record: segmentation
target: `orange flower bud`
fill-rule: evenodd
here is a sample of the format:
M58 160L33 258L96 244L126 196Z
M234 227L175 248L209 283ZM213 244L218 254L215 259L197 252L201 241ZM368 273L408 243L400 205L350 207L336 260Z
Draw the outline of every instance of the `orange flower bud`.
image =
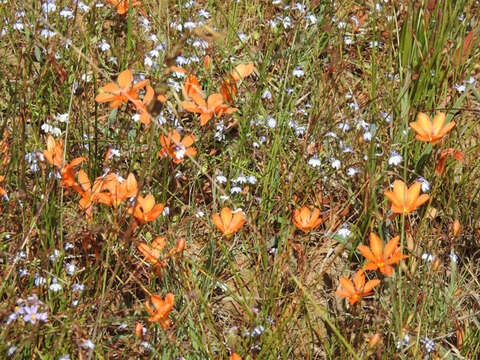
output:
M204 59L204 66L206 70L209 70L211 61L211 59L209 55L206 55Z
M455 219L452 225L452 234L454 237L458 237L460 235L461 231L461 226L458 220L456 219Z
M183 238L179 238L177 241L176 247L176 251L179 252L183 252L185 248L185 239Z
M368 348L372 350L373 349L375 348L382 339L379 333L375 333L371 338L368 345Z
M142 324L138 322L137 321L135 328L135 333L138 338L141 339L143 338L143 328L144 328Z

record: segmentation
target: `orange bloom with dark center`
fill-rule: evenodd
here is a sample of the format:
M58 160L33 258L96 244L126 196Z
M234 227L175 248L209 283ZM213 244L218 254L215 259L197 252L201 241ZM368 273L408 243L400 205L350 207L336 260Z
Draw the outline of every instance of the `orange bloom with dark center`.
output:
M384 193L387 198L392 202L391 211L394 213L407 214L415 210L429 199L429 195L425 194L420 195L421 186L421 182L415 182L409 189L404 182L400 180L396 180L393 185L393 191L388 190Z
M227 105L223 103L223 98L221 94L216 93L210 95L206 102L200 95L196 94L192 94L192 101L182 101L182 105L185 111L196 113L200 113L200 125L203 126L215 115L219 117L225 114L230 114L238 110L237 108L231 108Z
M168 156L172 158L174 163L182 163L185 156L195 156L197 153L196 149L191 146L195 140L195 135L186 135L181 141L181 136L177 130L173 130L168 133L168 136L161 135L160 140L162 147L158 154L160 157L164 157Z
M132 86L133 80L133 76L130 70L127 69L119 74L117 79L118 85L113 82L108 83L101 88L102 92L95 97L95 101L100 102L98 103L110 102L110 108L115 108L120 106L124 103L126 103L130 100L134 102L139 99L138 91L147 85L150 80L146 79L137 83Z
M379 237L372 232L370 235L370 248L364 245L357 246L357 248L366 259L368 260L363 269L364 270L375 270L379 269L381 273L390 276L393 274L393 269L391 265L396 263L403 259L408 258L408 256L401 253L401 247L398 247L398 243L400 238L399 236L392 238L383 249L383 244Z
M168 316L169 312L172 310L174 302L174 296L172 293L168 293L165 297L164 301L160 296L156 295L151 295L151 301L154 307L154 309L151 308L149 303L147 300L145 303L147 310L151 316L147 321L154 322L159 322L159 323L165 331L169 327L171 322Z
M131 207L128 209L128 213L134 216L138 223L143 224L150 222L154 220L160 216L164 208L164 204L160 203L155 205L155 200L154 195L150 194L145 197L139 195L136 200L135 208Z
M48 134L47 141L47 150L42 151L45 158L51 165L56 166L62 166L63 164L63 141L64 140L60 139L56 142L52 136Z
M366 279L365 278L364 271L360 270L354 275L353 282L347 278L344 277L340 277L339 280L343 290L339 290L335 291L335 294L349 299L350 306L359 301L362 298L371 294L373 288L377 286L381 281L378 279L374 279L369 281L365 283Z
M417 121L409 124L412 129L416 132L416 139L427 142L431 143L433 145L443 138L456 124L454 121L450 122L445 125L446 115L445 113L441 112L436 115L432 122L426 114L420 112L417 117Z
M129 9L130 0L106 0L108 4L109 3L117 7L116 12L120 15L125 15L127 11L128 7ZM140 6L142 2L134 0L131 0L131 3L132 7Z
M216 227L221 232L228 238L239 230L244 224L246 222L243 211L238 211L233 214L230 208L226 207L221 210L220 214L216 213L212 215L212 220Z
M315 208L312 213L308 207L304 206L300 210L296 209L294 211L292 221L295 226L300 229L307 233L316 227L322 222L322 218L320 216L319 218L320 212L319 208Z

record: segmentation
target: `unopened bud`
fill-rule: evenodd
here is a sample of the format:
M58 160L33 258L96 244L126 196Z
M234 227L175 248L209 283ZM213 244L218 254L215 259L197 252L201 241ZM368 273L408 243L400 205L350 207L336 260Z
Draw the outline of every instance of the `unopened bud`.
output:
M177 241L176 247L176 251L179 252L183 252L183 251L185 248L185 239L183 238L179 238Z
M206 55L204 59L204 66L206 70L209 70L210 66L211 59L209 55Z
M135 328L135 333L138 338L141 339L143 338L143 325L141 323L137 322Z
M369 342L368 347L370 350L374 349L379 343L382 339L379 333L375 333L371 338Z
M461 226L458 220L456 219L455 219L452 225L452 234L454 237L458 237L460 235L461 231Z

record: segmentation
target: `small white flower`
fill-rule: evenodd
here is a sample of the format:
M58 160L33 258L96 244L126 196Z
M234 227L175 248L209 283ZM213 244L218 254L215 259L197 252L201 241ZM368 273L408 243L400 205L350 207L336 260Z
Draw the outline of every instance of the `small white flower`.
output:
M223 184L223 183L227 182L227 178L226 177L222 175L218 175L216 178L216 180L219 184Z
M337 170L340 169L341 165L341 164L340 160L332 158L330 159L332 168L337 169Z
M364 141L371 141L372 137L372 134L368 131L364 133L363 136Z
M266 88L262 94L262 98L265 99L271 100L272 96L271 92L267 89Z
M13 355L18 348L18 347L13 345L11 346L10 346L7 352L7 356L9 356Z
M240 187L236 186L234 188L233 186L230 190L231 195L232 194L239 193L243 190Z
M346 224L343 227L337 231L337 234L343 238L345 239L349 237L351 235L351 231L348 228Z
M63 289L61 288L63 288L61 284L57 282L52 283L49 287L49 290L54 291L52 292L57 292L61 290Z
M165 216L169 215L169 207L165 206L163 210L161 215L164 216Z
M144 65L148 67L152 67L153 63L152 57L151 59L149 56L145 56L144 63Z
M109 50L110 48L110 44L108 44L103 38L98 45L98 47L99 47L101 51L105 52Z
M457 264L458 264L458 257L453 251L448 255L453 262Z
M304 77L304 71L300 68L302 67L297 66L295 70L293 70L292 75L296 76L298 78L302 77L303 75Z
M456 84L452 87L454 88L460 93L461 93L465 92L466 88L466 86L462 84Z
M277 123L275 119L271 117L270 117L266 119L267 126L271 128L271 129L275 128Z
M257 178L255 176L251 175L247 177L247 179L250 184L256 184L257 182Z
M65 266L66 271L68 275L73 275L75 273L76 269L76 265L72 263L67 263Z
M410 341L410 337L407 332L401 342L400 340L397 344L397 349L399 349L407 345Z
M199 209L198 208L195 214L196 217L199 218L204 216L205 215L203 211Z
M425 350L426 348L427 353L429 353L433 352L435 344L433 340L428 338L429 337L425 337L425 338L420 340L421 343L425 345Z
M141 345L146 350L150 351L152 349L152 345L148 342L147 341L143 341L140 343L140 347Z
M428 192L430 189L430 184L427 180L422 177L418 178L417 181L421 183L421 188L422 192Z
M353 39L349 36L344 36L344 39L343 37L345 45L351 45L353 43Z
M435 259L435 256L427 252L428 253L424 253L421 258L423 259L421 260L425 260L431 262Z
M40 286L44 285L46 281L46 279L38 274L35 274L35 278L34 282L35 286L39 287Z
M84 284L82 284L74 283L72 287L72 292L76 292L76 291L80 292L84 290Z
M351 167L347 169L347 175L350 177L352 177L360 172L360 170L356 168L351 168Z
M388 165L392 165L397 166L403 161L403 159L401 155L395 151L391 151L391 155L388 161Z
M82 346L84 348L88 349L93 350L95 346L93 342L89 339L85 340L80 346Z
M57 114L55 118L58 121L62 123L65 123L69 121L69 114L67 113L63 113L65 114Z
M317 155L313 155L315 156L311 158L308 160L308 165L309 165L315 168L321 166L321 164L322 164L320 159L318 159Z
M255 327L251 333L251 336L261 335L261 333L265 331L265 330L264 326L260 325L256 327Z

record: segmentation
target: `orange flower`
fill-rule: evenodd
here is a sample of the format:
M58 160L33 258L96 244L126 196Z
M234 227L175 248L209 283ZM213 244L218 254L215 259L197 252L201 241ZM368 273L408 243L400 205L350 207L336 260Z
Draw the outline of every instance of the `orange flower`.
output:
M87 174L83 170L79 170L77 176L80 187L74 189L80 193L81 197L79 204L80 208L84 209L88 218L92 218L92 206L93 202L96 202L104 204L108 206L111 204L111 196L107 193L102 191L102 183L101 178L97 178L92 186Z
M134 100L133 103L136 109L140 112L140 116L139 121L145 125L149 125L151 122L151 118L149 113L148 112L147 106L153 99L155 95L155 93L152 87L148 85L147 84L145 94L142 100L138 99Z
M242 360L242 358L235 352L233 352L230 357L229 360Z
M154 266L158 265L163 267L167 264L159 259L165 246L165 237L158 237L152 241L152 245L142 242L137 245L138 249L146 259L148 261ZM176 247L171 249L163 258L164 260L170 257L175 254L182 253L185 247L185 238L181 238L177 240Z
M108 4L109 3L117 7L117 13L120 15L125 15L127 10L128 9L130 0L106 0ZM131 3L132 7L140 6L141 2L140 1L132 0Z
M223 98L221 94L217 93L210 95L206 102L200 95L192 93L192 101L182 101L182 106L186 111L200 114L200 125L204 126L215 114L218 118L224 114L229 114L234 112L238 110L237 108L231 108L227 105L223 103Z
M80 157L74 159L67 165L63 167L60 171L60 172L62 179L61 186L68 188L72 187L76 192L81 192L81 190L78 184L75 180L75 176L74 167L87 159L83 158L85 157Z
M226 80L225 80L220 89L220 93L223 97L227 103L232 103L237 93L237 89L236 82L237 82L253 73L254 69L253 62L248 64L241 64L235 67L235 68Z
M223 97L226 103L232 103L237 94L237 89L236 82L231 79L226 79L221 86L220 91L220 93Z
M388 190L384 193L387 198L392 202L391 210L393 213L406 214L410 213L423 204L429 199L429 195L426 194L420 195L421 186L421 182L415 182L408 190L406 184L400 180L396 180L393 185L393 191Z
M166 266L166 264L162 261L158 261L165 246L165 237L158 237L153 241L151 247L149 244L142 242L137 245L138 249L146 259L148 261L153 265Z
M216 227L221 232L228 238L239 230L243 226L246 221L244 218L244 214L243 211L238 211L233 214L230 208L226 207L221 210L220 214L216 213L212 215L212 220Z
M321 211L317 208L315 208L312 213L308 207L304 206L299 210L295 208L292 221L295 226L300 229L307 233L316 227L322 222L322 218L319 217Z
M244 78L252 74L255 69L253 63L249 63L247 64L241 64L237 65L230 75L231 78L235 81L239 81Z
M176 130L168 132L168 136L161 135L160 140L162 147L158 154L161 158L162 157L168 156L172 158L174 163L179 163L183 162L185 155L190 156L194 156L198 153L195 148L191 147L195 140L195 136L191 135L185 136L180 142L180 133Z
M160 296L156 295L151 295L151 302L153 303L155 311L151 308L149 303L147 300L145 303L147 310L151 316L147 321L154 322L158 321L161 326L165 330L169 327L171 322L168 317L168 313L170 312L173 307L174 301L174 296L172 293L168 293L165 297L165 301Z
M205 95L201 87L198 79L195 75L191 74L189 75L188 75L182 91L185 98L192 98L195 96L199 96L203 98L205 97Z
M97 179L102 181L101 190L106 191L110 194L111 199L111 203L116 209L122 201L128 198L131 198L136 196L138 192L138 185L135 177L133 173L130 173L124 181L120 182L115 174L110 173L104 177Z
M158 203L160 204L155 205L155 200L154 195L150 194L145 197L140 195L137 197L136 204L135 208L132 207L128 208L128 213L134 216L138 223L143 224L150 222L154 220L160 216L164 208L164 204Z
M403 259L408 258L408 256L401 253L401 248L397 246L400 238L399 236L394 237L386 244L384 248L382 242L378 236L372 232L370 235L370 248L364 245L357 246L357 248L368 261L362 270L375 270L379 269L381 273L390 276L393 274L393 269L390 265L398 262Z
M440 140L445 135L455 126L455 122L453 121L445 125L446 114L442 112L439 113L434 117L433 122L430 119L425 113L420 112L417 117L417 121L409 124L412 129L416 132L416 139L427 142L431 143L433 145Z
M43 150L43 154L45 158L51 165L56 166L61 166L63 163L63 139L59 139L56 143L54 139L51 135L48 135L47 140L47 150Z
M443 175L446 165L447 155L450 155L454 157L457 161L462 162L465 160L465 156L464 152L451 148L447 148L449 149L444 149L438 156L437 165L436 163L435 169L435 173L438 175Z
M371 294L373 288L377 286L381 281L378 279L374 279L369 281L365 284L365 276L363 270L360 270L354 275L353 282L345 277L340 277L339 279L341 285L344 290L339 290L335 291L335 294L344 297L348 298L350 305L354 304L362 298Z
M101 88L102 92L95 97L95 101L100 102L98 103L110 102L110 108L115 108L121 106L123 102L127 103L129 100L134 101L139 99L138 90L144 87L148 84L149 80L148 79L141 81L137 83L132 86L133 78L131 71L127 69L120 73L117 79L118 85L113 82L108 83Z

